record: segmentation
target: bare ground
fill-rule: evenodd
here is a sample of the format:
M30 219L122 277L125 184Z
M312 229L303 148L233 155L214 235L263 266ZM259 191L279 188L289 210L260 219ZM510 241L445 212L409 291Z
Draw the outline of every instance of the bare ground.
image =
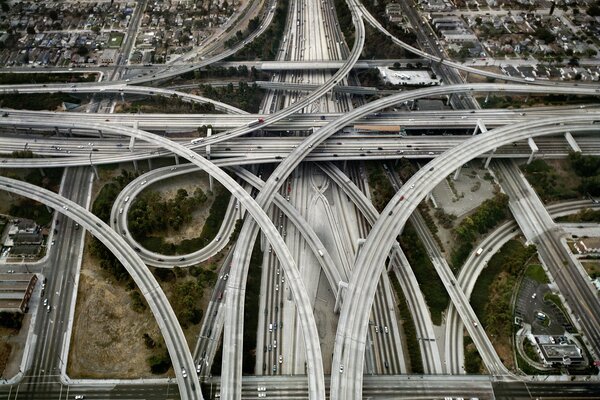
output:
M142 334L147 333L156 340L160 337L159 330L148 308L142 313L135 313L130 306L130 296L123 284L116 284L99 266L97 261L91 258L87 250L83 257L68 366L68 374L73 378L135 378L152 376L146 360L154 352L145 346Z
M147 358L161 350L147 349L143 337L143 333L148 333L157 343L161 341L161 335L153 316L148 308L140 314L132 310L129 291L124 284L116 282L104 271L100 268L98 261L91 257L86 243L81 271L68 366L68 375L73 378L115 378L130 379L146 377L174 376L172 369L162 375L154 375L150 373ZM196 174L174 179L162 187L161 191L165 196L174 195L178 188L184 188L191 194L199 184L207 193L208 183L205 173L203 178ZM101 170L100 179L94 182L93 194L94 198L105 183L115 176L120 174L122 167L114 170ZM201 325L188 326L184 331L189 346L192 351ZM203 294L200 307L205 310L210 299L211 289L206 289ZM174 282L159 282L169 299ZM190 229L201 229L204 219L198 219L194 215L194 223ZM223 254L219 254L210 261L217 262L223 258ZM195 279L188 275L178 280ZM209 261L202 266L208 267ZM125 169L130 169L128 165L124 165ZM206 209L210 210L210 203Z

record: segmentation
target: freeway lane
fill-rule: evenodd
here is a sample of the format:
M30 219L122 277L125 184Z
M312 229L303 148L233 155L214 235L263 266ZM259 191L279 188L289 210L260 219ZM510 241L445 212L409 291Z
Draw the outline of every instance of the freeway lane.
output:
M168 301L158 283L134 251L111 229L98 218L79 205L57 194L30 184L9 178L0 177L0 188L35 200L54 208L58 211L74 220L96 237L117 257L132 277L142 293L156 319L168 349L182 394L183 399L203 399L198 386L194 384L197 379L195 367L180 326ZM184 368L188 370L191 379L184 378L182 372Z
M332 383L335 398L361 398L362 372L368 314L381 270L377 267L383 264L392 246L394 240L410 215L425 196L450 173L477 155L490 151L497 147L528 136L539 136L553 132L561 131L564 127L556 126L546 129L534 129L546 125L574 122L590 117L575 117L550 119L542 123L524 123L494 130L474 137L461 146L446 152L429 163L412 177L391 200L370 233L353 269L358 272L351 279L347 297L342 308L334 355L334 364L344 365L345 371L341 374L334 368L332 375ZM453 302L460 304L463 320L473 321L466 326L483 358L488 357L487 366L495 365L499 373L504 374L505 369L498 359L480 325L475 325L477 319L462 291L455 287L451 271L445 271L444 282Z

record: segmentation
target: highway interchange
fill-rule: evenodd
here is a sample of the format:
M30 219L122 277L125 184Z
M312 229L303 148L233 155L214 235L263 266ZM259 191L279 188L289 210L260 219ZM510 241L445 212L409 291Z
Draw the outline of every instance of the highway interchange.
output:
M186 101L209 102L229 116L128 116L89 114L81 115L7 110L0 122L6 133L0 140L4 152L27 149L46 158L2 158L3 168L61 167L81 181L91 178L84 167L175 156L178 165L153 170L131 182L115 201L109 227L81 206L87 193L77 192L74 182L60 196L9 178L0 178L1 188L41 201L69 217L103 241L128 269L150 306L168 345L181 398L203 398L196 376L197 351L193 358L166 297L145 265L165 267L194 265L224 248L227 242L216 240L192 254L168 257L147 251L132 240L126 225L127 208L145 187L199 169L214 177L233 194L218 237L228 238L236 219L244 217L243 227L228 262L231 266L227 283L219 283L227 293L211 331L214 336L223 329L223 360L219 388L221 398L241 399L249 389L241 368L245 284L251 252L259 230L269 243L266 256L277 284L270 289L270 313L285 319L286 334L278 333L280 354L285 354L287 374L309 376L296 385L301 397L350 399L387 394L385 383L362 374L406 373L394 315L389 312L390 289L386 274L381 275L388 254L405 293L420 337L432 337L433 329L424 300L406 260L395 239L408 218L419 219L415 207L444 178L474 157L529 157L529 146L509 144L530 138L573 133L585 154L599 154L597 140L582 134L598 131L593 123L600 118L594 108L541 110L537 113L506 111L457 111L441 113L378 113L391 106L420 98L475 93L555 93L598 96L600 89L593 85L524 85L525 80L480 71L407 46L396 37L392 40L422 57L448 67L516 83L454 84L400 93L352 107L348 92L331 90L340 85L353 84L355 77L349 75L362 50L365 38L364 19L381 31L385 31L359 1L348 1L356 33L352 50L345 47L332 7L306 0L294 2L279 61L342 60L340 68L333 75L328 70L276 75L274 81L298 86L305 80L310 94L269 91L261 116L249 115L234 107L193 95L162 88L135 86L173 77L223 59L239 50L247 41L223 53L191 66L169 68L148 77L91 84L7 85L0 89L4 93L48 93L52 92L137 94L180 97ZM521 390L515 377L504 367L469 304L468 294L478 274L454 276L447 265L433 261L452 301L447 330L446 355L442 355L435 341L420 341L426 374L460 373L462 335L458 335L461 320L473 339L492 378L491 383L508 392ZM323 208L343 216L355 211L359 227L346 228L347 239L336 238L335 247L350 246L356 258L342 258L343 251L329 251L331 245L295 206L300 200L308 204L308 178L303 179L302 163L314 161L340 189L333 189L339 199L347 195L349 204ZM403 157L433 159L404 185L390 176L398 192L380 215L365 195L369 188L356 184L332 162L367 159L394 160ZM325 361L313 308L315 289L308 277L323 271L330 291L342 300L332 360ZM476 136L393 137L367 134L360 136L339 134L345 127L372 122L437 129L450 125L472 129L483 121L490 131ZM596 320L600 306L585 285L566 286L565 297L576 315L582 316L581 328L594 354L598 354L600 322ZM55 297L56 315L43 313L38 322L46 328L42 334L51 351L36 353L31 374L38 376L53 368L64 368L57 360L62 343L47 320L62 321L75 304ZM189 143L167 139L143 129L185 130L198 125L198 121L221 128L210 137ZM261 138L241 137L257 130L313 130L309 137ZM546 137L535 140L546 155L564 155L569 149L564 138ZM77 271L75 260L50 282L63 285L56 293L72 292ZM61 242L65 253L82 244L83 233L63 221L60 234L76 241ZM309 245L311 256L305 255L318 269L298 265L299 247L285 239L286 232ZM264 181L239 165L277 164ZM39 380L26 389L37 395L55 393L55 382ZM416 386L414 382L400 381L430 397L441 396L433 384ZM278 276L280 268L293 305L280 309L272 306L283 299L284 280ZM448 387L437 388L454 393L470 386L449 376ZM492 390L489 381L481 382L481 387L467 392L487 399ZM388 324L393 335L378 335L368 329L374 317L387 334ZM269 10L260 29L246 40L251 40L262 33L274 15ZM420 230L422 240L433 254L435 246L428 233ZM557 235L553 236L554 253L566 252ZM43 137L33 133L41 131L60 133L65 137ZM291 203L286 188L300 184ZM241 185L223 169L227 168L247 184ZM366 238L359 253L356 242L359 237ZM560 272L549 270L560 286ZM266 367L277 370L276 356ZM593 394L595 389L582 386L582 391ZM251 186L260 190L255 198L251 194ZM257 118L265 118L258 126L251 123ZM149 395L142 390L130 398ZM357 182L363 172L353 171ZM583 303L568 300L586 297ZM298 324L298 333L287 326ZM467 95L458 102L468 105ZM192 163L180 166L179 159ZM107 393L91 391L101 397Z

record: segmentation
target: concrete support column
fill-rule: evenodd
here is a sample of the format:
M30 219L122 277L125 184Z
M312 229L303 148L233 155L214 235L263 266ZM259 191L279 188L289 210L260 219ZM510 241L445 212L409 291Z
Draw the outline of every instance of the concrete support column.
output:
M54 211L55 210L48 205L45 205L46 209L49 214L52 214Z
M99 177L98 170L96 165L92 165L92 169L94 174L95 179L99 179Z
M134 169L137 173L139 171L138 169L138 165L137 160L133 160Z
M345 292L345 291L348 287L348 283L341 281L338 283L338 287L336 295L336 299L334 307L334 313L338 313L340 312L343 301L343 296Z
M489 168L489 165L492 159L493 153L494 155L496 150L495 148L487 158L484 165L484 168Z
M538 151L539 150L537 146L532 138L528 138L528 143L531 149L531 153L528 159L527 164L531 163L531 162L534 158L535 155Z
M176 153L175 156L175 161L176 165L179 165L180 164L179 157Z
M148 163L148 169L150 172L153 168L152 167L152 159L150 158L147 159Z
M488 92L486 95L486 97L484 101L484 103L485 103L487 104L489 100L490 93Z
M564 136L571 148L574 152L581 153L581 150L577 143L570 132L565 132Z
M131 152L133 152L133 151L135 147L135 137L131 136L130 139L129 145L128 147Z
M454 174L453 179L453 180L457 181L460 176L460 174L462 167L462 166L460 167L456 170Z
M46 176L45 172L43 168L39 168L40 173L42 177L45 177Z
M98 130L99 136L101 138L103 138L103 136L104 138L103 133L101 129Z
M72 137L72 128L68 128L68 136L71 137Z

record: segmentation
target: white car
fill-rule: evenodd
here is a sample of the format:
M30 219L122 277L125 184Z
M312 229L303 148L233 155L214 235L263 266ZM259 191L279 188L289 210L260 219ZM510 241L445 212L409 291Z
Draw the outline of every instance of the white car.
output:
M182 374L183 378L187 378L187 373L185 369L186 368L182 368Z
M75 400L82 400L86 397L83 395L77 395L73 398L75 398Z

